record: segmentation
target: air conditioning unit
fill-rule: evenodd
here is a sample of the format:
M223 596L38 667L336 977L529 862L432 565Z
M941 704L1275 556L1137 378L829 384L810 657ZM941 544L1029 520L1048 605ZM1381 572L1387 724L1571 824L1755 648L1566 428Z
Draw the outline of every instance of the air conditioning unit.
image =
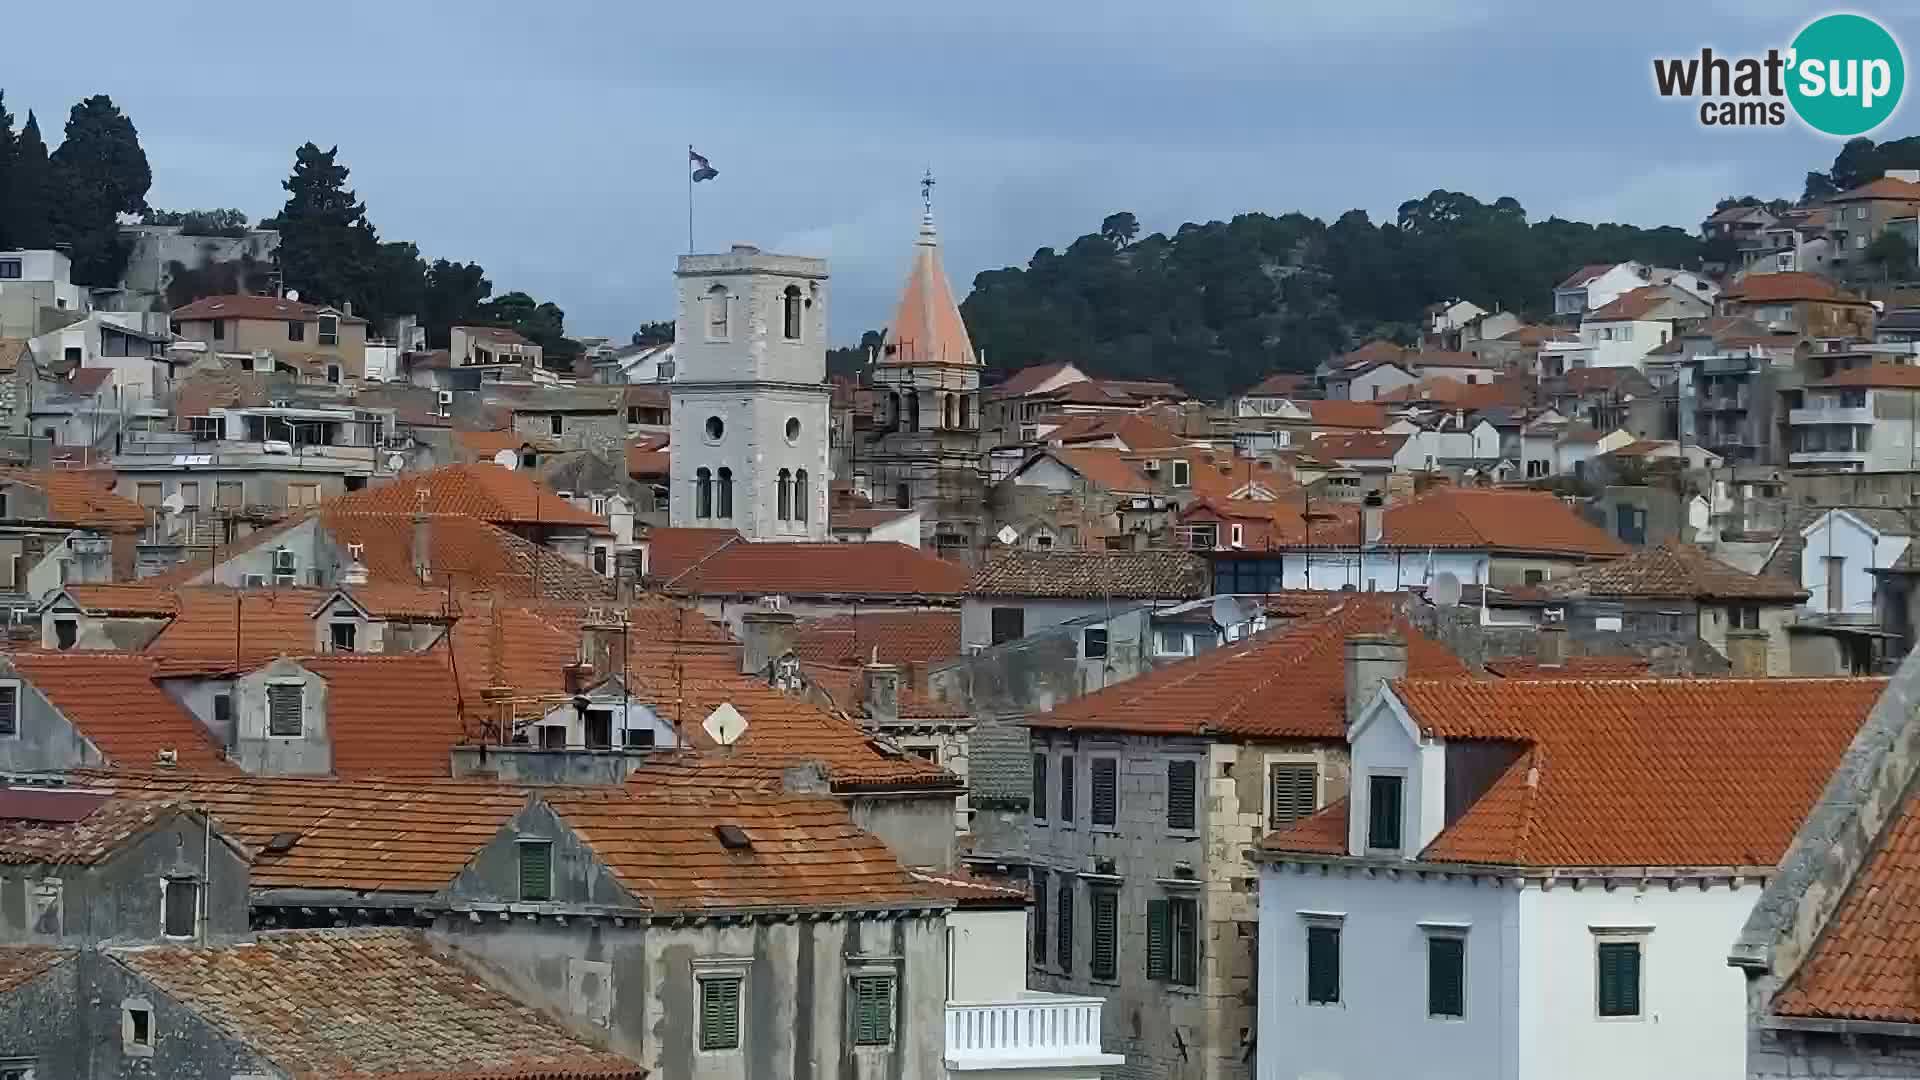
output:
M274 552L274 569L276 574L296 572L297 567L297 560L296 553L287 549L279 549Z
M1143 465L1144 471L1150 474L1157 473L1161 470L1161 462L1156 459L1149 459Z

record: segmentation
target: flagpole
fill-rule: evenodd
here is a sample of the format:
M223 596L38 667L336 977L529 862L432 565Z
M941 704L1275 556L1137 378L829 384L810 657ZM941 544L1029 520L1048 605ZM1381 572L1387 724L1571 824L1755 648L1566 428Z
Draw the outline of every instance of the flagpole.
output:
M688 144L688 159L684 167L687 172L687 227L688 233L687 254L694 254L694 208L693 203L694 197L692 160L694 153L693 145Z

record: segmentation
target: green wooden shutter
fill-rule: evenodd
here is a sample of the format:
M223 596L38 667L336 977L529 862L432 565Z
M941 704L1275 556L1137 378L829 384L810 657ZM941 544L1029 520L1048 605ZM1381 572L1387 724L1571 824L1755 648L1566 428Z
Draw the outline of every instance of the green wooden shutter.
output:
M1597 945L1599 1014L1603 1016L1637 1016L1641 1013L1640 990L1640 945L1636 942L1610 942Z
M1274 764L1270 770L1270 828L1277 831L1315 812L1317 799L1317 765L1310 763L1296 764Z
M1171 829L1189 831L1195 828L1196 776L1196 763L1190 760L1176 760L1168 762L1168 793L1167 826Z
M0 685L0 736L14 736L20 733L18 718L18 686L14 684Z
M1340 997L1340 929L1332 926L1308 926L1307 931L1307 1001L1316 1004L1338 1003Z
M1101 889L1090 893L1092 921L1092 976L1099 979L1114 979L1117 973L1117 896L1113 891Z
M1058 820L1063 823L1073 823L1075 808L1075 758L1071 755L1064 755L1061 760L1059 781L1060 797Z
M1398 776L1376 776L1369 777L1369 833L1368 846L1373 849L1396 850L1401 848L1402 798L1402 778Z
M1062 972L1071 974L1073 970L1074 952L1073 926L1074 900L1071 879L1063 875L1059 881L1057 901L1057 929L1056 952L1058 965Z
M1428 1014L1437 1017L1464 1017L1464 938L1435 936L1428 939L1428 955L1429 959Z
M1168 979L1171 973L1170 940L1170 904L1166 899L1149 899L1147 911L1148 921L1147 974L1150 979Z
M1034 869L1032 883L1033 905L1032 913L1033 939L1032 962L1034 967L1044 967L1047 959L1048 923L1048 883L1046 870Z
M1172 980L1186 986L1198 986L1198 956L1199 950L1198 907L1195 900L1177 899L1170 902L1172 929L1172 941L1174 947Z
M703 1051L734 1049L740 1046L740 979L715 977L701 980L700 1047Z
M854 1041L856 1045L885 1045L892 1042L893 1026L893 979L889 976L860 976L853 979Z
M1091 763L1091 822L1095 825L1115 825L1117 818L1117 760L1112 758L1094 758Z
M525 901L546 901L551 899L551 844L544 842L524 842L518 844L520 887L520 900Z

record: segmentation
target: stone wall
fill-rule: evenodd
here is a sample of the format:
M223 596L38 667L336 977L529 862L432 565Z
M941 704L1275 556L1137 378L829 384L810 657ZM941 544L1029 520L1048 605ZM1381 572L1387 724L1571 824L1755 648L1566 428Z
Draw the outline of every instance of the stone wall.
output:
M1759 1030L1751 1038L1746 1072L1752 1080L1779 1080L1834 1077L1865 1078L1912 1078L1920 1075L1920 1038L1904 1038L1886 1035Z

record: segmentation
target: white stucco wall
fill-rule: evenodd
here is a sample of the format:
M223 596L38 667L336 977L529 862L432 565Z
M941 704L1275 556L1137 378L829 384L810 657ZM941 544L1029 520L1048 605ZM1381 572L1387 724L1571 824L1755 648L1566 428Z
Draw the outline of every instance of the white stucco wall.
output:
M1357 563L1353 551L1315 553L1311 559L1290 552L1285 559L1285 587L1289 589L1337 590L1352 585L1362 591L1394 591L1428 584L1438 573L1451 572L1465 585L1485 581L1488 561L1484 554L1476 552L1458 552L1393 550L1364 553Z
M1416 381L1413 375L1395 364L1383 364L1353 379L1349 386L1348 399L1356 401L1370 401Z
M1008 1000L1026 993L1026 972L1028 911L1021 908L1009 910L954 909L946 917L949 934L949 1000L961 1002L982 1002Z
M1842 511L1830 511L1802 530L1804 542L1799 573L1802 587L1810 594L1804 608L1815 613L1872 616L1875 584L1870 568L1889 566L1902 555L1911 539L1903 536L1878 536L1856 518ZM1828 557L1842 558L1842 596L1837 600L1829 595L1827 562Z

